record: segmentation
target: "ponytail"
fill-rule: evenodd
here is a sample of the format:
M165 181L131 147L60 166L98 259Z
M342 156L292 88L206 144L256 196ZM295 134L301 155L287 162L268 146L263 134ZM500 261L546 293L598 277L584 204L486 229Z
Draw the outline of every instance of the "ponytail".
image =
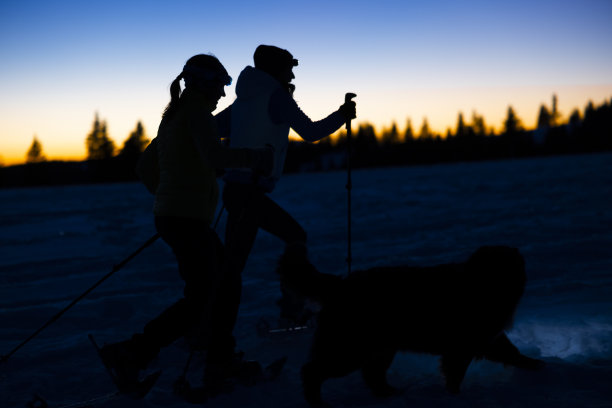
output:
M171 98L162 115L162 121L165 119L170 119L181 105L182 96L184 91L190 88L198 89L199 82L203 81L218 80L227 85L231 84L231 78L219 60L211 55L199 54L190 58L186 63L182 71L172 82L170 86L170 94ZM185 80L185 90L181 90L180 80Z
M162 115L162 119L170 118L174 112L175 112L179 102L181 93L181 89L180 82L184 75L182 71L173 81L170 86L170 93L171 99L164 111Z

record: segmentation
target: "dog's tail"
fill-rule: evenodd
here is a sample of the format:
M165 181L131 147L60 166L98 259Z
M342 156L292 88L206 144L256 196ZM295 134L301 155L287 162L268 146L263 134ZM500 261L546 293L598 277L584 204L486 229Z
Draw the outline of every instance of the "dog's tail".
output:
M277 272L280 276L282 285L297 294L323 304L327 303L327 301L337 295L342 278L338 276L319 272L308 259L306 246L302 244L293 244L287 246L278 263Z

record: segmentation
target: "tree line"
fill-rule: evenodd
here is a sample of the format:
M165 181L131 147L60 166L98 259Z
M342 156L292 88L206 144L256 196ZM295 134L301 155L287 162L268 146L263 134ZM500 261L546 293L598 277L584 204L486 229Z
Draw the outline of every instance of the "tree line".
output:
M351 165L355 167L373 167L439 163L461 161L486 160L551 155L612 151L612 98L597 106L590 101L583 110L574 109L566 121L562 121L557 106L557 97L553 94L551 106L541 105L538 113L537 126L528 130L510 105L500 131L487 126L484 117L474 112L469 121L459 112L455 129L447 129L443 135L432 131L426 118L417 132L408 118L404 132L399 131L396 122L378 134L372 124L362 123L352 133ZM285 171L291 172L304 171L321 171L344 168L346 164L346 153L347 147L346 132L342 132L336 140L324 139L315 144L291 142Z
M138 121L135 128L129 135L125 141L122 148L118 150L114 142L109 136L107 130L107 125L105 120L100 120L96 112L92 128L86 137L87 160L105 160L110 159L116 156L132 158L138 158L141 152L145 149L149 142L149 140L146 136L144 128L140 120ZM35 135L33 141L26 155L26 163L30 164L43 162L47 160L43 152L42 145Z
M431 130L426 117L417 133L408 118L404 132L399 131L396 123L378 133L370 123L361 123L353 133L352 140L351 163L354 168L442 163L446 162L499 159L547 155L582 153L612 150L612 98L597 107L590 101L583 110L574 109L566 121L562 122L557 107L557 96L553 95L551 107L541 104L538 114L537 126L533 129L526 129L512 107L508 107L507 114L499 132L487 126L484 117L474 112L469 121L459 112L455 128L439 134ZM29 185L132 181L137 179L134 170L141 153L149 143L142 123L138 121L135 128L124 141L122 148L118 149L108 134L106 121L100 119L96 112L91 131L86 136L87 159L83 162L67 162L47 161L42 146L36 135L27 153L25 165L0 168L0 187ZM336 139L326 138L316 143L290 142L285 172L322 171L345 168L347 155L347 140L345 130Z
M118 148L108 133L106 121L100 119L96 112L90 132L86 136L85 141L87 156L86 161L48 161L41 143L35 135L31 145L26 153L25 164L7 167L0 167L0 187L9 187L39 185L80 184L103 182L119 182L136 180L135 167L142 152L150 142L141 121L137 122L135 127L124 141L122 147Z

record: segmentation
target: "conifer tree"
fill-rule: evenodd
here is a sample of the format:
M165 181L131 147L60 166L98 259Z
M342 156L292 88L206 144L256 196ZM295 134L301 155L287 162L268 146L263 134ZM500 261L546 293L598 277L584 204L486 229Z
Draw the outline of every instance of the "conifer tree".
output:
M465 123L463 118L463 114L460 112L458 115L457 125L456 132L456 137L460 138L465 137L467 133Z
M404 141L407 142L412 141L414 138L414 132L412 126L411 119L407 119L406 129L404 133Z
M552 116L548 110L545 105L541 105L538 117L537 128L540 129L550 127L552 123Z
M42 146L36 136L34 136L33 141L26 155L26 163L37 163L42 162L47 160L43 152Z
M115 150L114 142L108 137L107 130L107 126L105 121L100 121L97 113L96 113L93 125L92 130L88 135L86 139L86 144L88 155L88 159L92 160L105 159L113 157Z
M419 134L419 139L423 139L423 140L432 138L434 136L433 135L429 127L428 121L426 117L423 119L423 123Z
M522 125L520 120L515 113L513 107L509 106L507 114L507 117L504 122L504 127L503 134L509 135L516 134L522 130Z
M145 149L149 142L149 140L146 136L143 125L142 125L141 121L138 121L134 130L133 130L125 141L122 149L119 154L122 156L136 156L140 154Z
M395 144L399 143L400 139L399 138L399 133L397 129L397 126L395 122L393 122L391 128L388 130L384 131L382 138L383 144L392 145L390 144Z
M474 110L472 117L472 129L473 133L477 136L482 137L486 136L487 132L485 121L483 116L479 115Z

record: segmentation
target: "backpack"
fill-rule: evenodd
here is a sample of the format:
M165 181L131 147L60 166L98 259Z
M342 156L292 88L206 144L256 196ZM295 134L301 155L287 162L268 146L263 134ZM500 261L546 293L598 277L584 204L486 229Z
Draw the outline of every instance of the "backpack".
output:
M147 189L151 194L155 194L159 183L159 175L160 171L159 167L157 149L157 137L154 138L143 152L137 164L136 173Z

